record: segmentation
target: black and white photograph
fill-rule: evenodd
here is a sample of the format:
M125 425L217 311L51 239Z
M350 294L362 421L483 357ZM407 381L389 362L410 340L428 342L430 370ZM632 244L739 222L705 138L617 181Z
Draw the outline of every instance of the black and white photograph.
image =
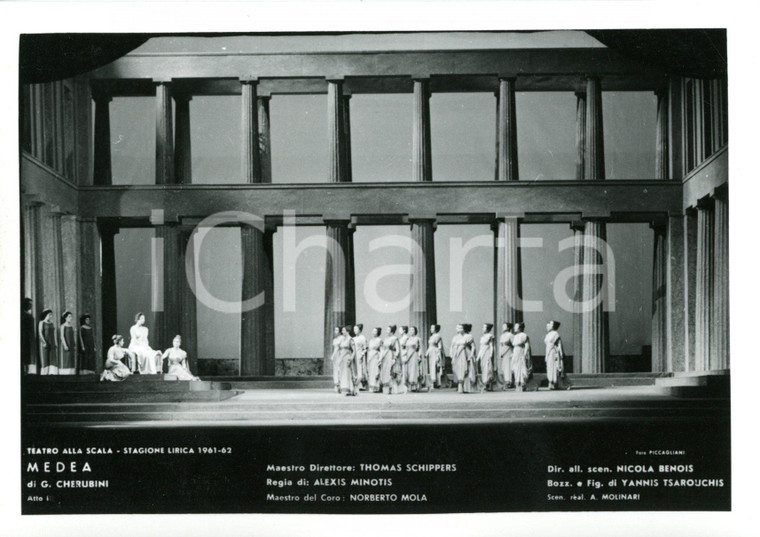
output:
M503 18L493 27L427 28L241 27L163 27L77 31L66 27L17 32L17 124L6 118L18 164L16 177L7 177L6 205L16 212L15 278L3 278L5 304L18 336L6 374L17 387L17 440L8 451L21 471L8 475L17 512L29 524L68 515L170 516L192 524L193 515L259 516L338 515L340 533L376 520L413 521L418 534L435 515L447 515L455 526L473 514L542 517L643 513L665 517L660 530L675 534L669 512L683 517L728 516L736 509L734 439L730 272L735 273L734 240L729 258L729 214L729 90L729 30L725 25L601 27L597 24L522 28Z

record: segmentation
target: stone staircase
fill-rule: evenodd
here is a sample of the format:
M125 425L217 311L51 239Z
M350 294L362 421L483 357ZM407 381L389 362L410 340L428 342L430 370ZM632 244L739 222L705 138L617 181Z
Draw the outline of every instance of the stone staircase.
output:
M656 379L655 385L661 393L675 397L690 398L730 398L730 370L711 370L709 371L679 372L674 373L670 376Z
M134 375L121 382L100 382L96 375L80 376L25 376L22 386L22 398L25 404L114 403L143 403L199 401L214 402L222 401L238 395L240 391L232 390L229 383L214 381L179 381L175 375Z

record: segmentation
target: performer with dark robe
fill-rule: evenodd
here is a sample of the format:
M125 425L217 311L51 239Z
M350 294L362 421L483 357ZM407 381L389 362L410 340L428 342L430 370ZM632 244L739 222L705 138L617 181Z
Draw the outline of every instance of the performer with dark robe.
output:
M91 315L85 314L79 318L80 325L79 334L79 361L78 374L83 375L96 374L96 355L94 331L91 326Z
M22 304L21 329L21 372L28 374L38 374L36 346L37 348L37 340L34 317L32 313L32 300L29 298L24 298Z
M73 314L67 310L61 317L60 338L60 361L58 375L76 375L76 339L75 330L73 324Z
M44 309L41 313L38 325L38 333L40 348L40 375L57 375L59 367L56 330L53 320L53 314L51 309Z

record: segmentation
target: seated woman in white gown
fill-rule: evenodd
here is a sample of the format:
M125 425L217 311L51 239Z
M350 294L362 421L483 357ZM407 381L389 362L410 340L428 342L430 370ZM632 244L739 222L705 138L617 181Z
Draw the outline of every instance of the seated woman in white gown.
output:
M135 323L130 329L130 342L128 350L136 355L137 368L140 374L160 374L162 371L162 355L160 351L155 350L150 347L148 339L149 331L145 324L145 315L141 312L135 316ZM135 372L133 367L133 373Z
M193 375L190 370L187 361L187 354L184 350L180 348L181 344L181 335L176 335L173 340L173 347L168 349L162 354L162 359L168 359L168 375L172 375L177 376L178 380L199 381L202 379Z

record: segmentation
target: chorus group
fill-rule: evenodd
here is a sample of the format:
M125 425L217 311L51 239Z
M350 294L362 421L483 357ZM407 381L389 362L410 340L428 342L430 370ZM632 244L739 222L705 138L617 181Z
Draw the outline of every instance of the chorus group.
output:
M60 316L60 324L56 327L52 310L46 308L41 313L36 328L31 311L31 300L25 298L22 319L22 368L28 373L44 375L78 375L96 374L96 352L94 332L91 323L91 314L80 315L78 330L74 325L74 314L67 310ZM180 335L174 335L171 347L162 352L151 348L149 342L149 331L145 323L145 315L141 312L136 315L134 324L130 329L130 340L127 348L123 335L115 334L111 337L112 346L108 349L100 379L106 381L121 381L133 374L163 374L165 367L168 375L176 376L180 380L201 380L192 374L188 366L187 353L181 347L182 340Z
M503 323L501 334L496 342L492 324L484 324L478 345L471 333L472 325L464 323L456 325L456 333L451 339L447 354L441 334L441 326L436 324L430 327L430 336L425 346L419 336L417 327L389 325L383 334L382 328L373 328L369 341L363 333L363 324L335 327L332 342L333 383L335 391L347 396L355 396L360 391L391 394L425 391L450 387L453 382L459 393L476 393L503 390L513 387L517 391L525 391L525 387L532 375L532 360L530 339L525 332L525 323ZM558 330L561 323L551 320L546 326L545 357L549 389L558 389L560 378L564 377L564 351ZM451 359L452 380L445 372L447 355Z

